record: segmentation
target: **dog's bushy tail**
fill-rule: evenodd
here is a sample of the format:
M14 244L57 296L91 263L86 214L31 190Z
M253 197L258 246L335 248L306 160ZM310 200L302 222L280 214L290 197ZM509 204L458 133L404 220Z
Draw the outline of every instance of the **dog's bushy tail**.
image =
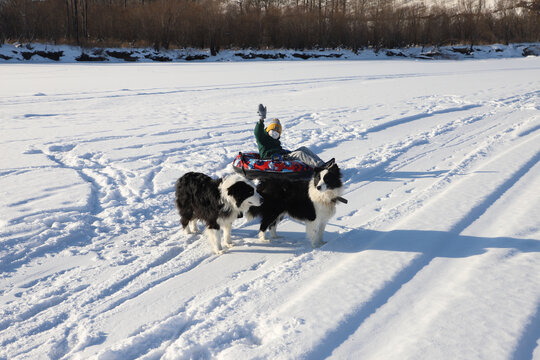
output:
M187 199L185 197L185 193L184 195L181 191L183 184L182 178L180 178L176 181L175 188L175 204L178 211L183 207L183 203L185 203Z

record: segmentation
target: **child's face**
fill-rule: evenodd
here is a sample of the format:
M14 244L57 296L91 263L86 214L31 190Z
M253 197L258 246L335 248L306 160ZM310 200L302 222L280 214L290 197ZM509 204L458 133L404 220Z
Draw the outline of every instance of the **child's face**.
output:
M279 139L280 135L279 132L278 132L274 130L270 130L268 133L271 137L275 139Z

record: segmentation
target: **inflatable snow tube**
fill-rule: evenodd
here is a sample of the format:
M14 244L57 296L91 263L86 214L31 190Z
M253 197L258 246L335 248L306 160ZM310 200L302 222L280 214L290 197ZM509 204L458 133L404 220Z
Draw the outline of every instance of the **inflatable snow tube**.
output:
M271 178L295 180L302 180L309 179L313 173L313 168L300 161L292 160L284 160L276 158L272 159L260 159L259 153L239 153L233 162L233 167L235 171L249 179L260 179Z

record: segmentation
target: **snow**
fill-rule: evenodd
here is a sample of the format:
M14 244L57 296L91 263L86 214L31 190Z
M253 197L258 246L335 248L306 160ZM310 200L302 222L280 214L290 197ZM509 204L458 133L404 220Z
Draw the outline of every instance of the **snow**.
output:
M413 46L405 48L389 49L366 48L355 51L340 48L334 49L309 49L303 50L281 49L225 49L214 55L207 49L182 48L157 51L151 48L106 48L96 47L92 48L64 45L56 45L39 43L13 44L0 44L0 64L11 63L113 63L133 63L178 62L182 63L191 62L243 62L270 61L341 60L361 60L402 59L407 58L428 60L432 59L445 60L511 58L517 57L540 56L540 43L513 43L506 45L499 44L470 46L472 45L426 46ZM38 92L36 96L44 95ZM54 72L50 74L54 79Z
M1 124L0 201L0 359L326 359L540 359L540 58L522 58L455 61L394 60L390 61L301 61L101 64L1 64L0 117ZM257 240L258 221L237 220L231 235L236 246L223 255L214 255L205 236L183 234L174 204L174 181L186 171L201 171L216 178L232 172L230 164L239 151L256 150L253 132L259 102L268 106L268 117L279 117L284 127L283 141L286 148L309 147L326 160L335 156L344 176L346 205L340 203L324 234L327 245L312 250L303 225L288 218L277 228L281 238L266 244Z

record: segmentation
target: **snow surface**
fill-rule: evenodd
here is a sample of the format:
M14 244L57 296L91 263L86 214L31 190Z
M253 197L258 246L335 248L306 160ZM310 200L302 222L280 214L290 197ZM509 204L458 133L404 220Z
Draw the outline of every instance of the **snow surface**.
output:
M428 62L412 60L158 64L5 64L0 66L1 165L0 169L0 358L11 359L326 359L540 359L540 57L514 59ZM324 159L335 157L344 174L346 204L340 204L325 233L326 246L312 250L301 223L286 218L277 231L282 237L270 243L258 242L256 221L237 220L232 235L236 246L222 256L215 256L203 235L184 235L173 202L173 182L186 171L200 171L216 177L231 173L230 162L239 151L256 150L253 132L259 102L267 105L270 117L279 117L284 125L283 141L286 148L308 146Z

